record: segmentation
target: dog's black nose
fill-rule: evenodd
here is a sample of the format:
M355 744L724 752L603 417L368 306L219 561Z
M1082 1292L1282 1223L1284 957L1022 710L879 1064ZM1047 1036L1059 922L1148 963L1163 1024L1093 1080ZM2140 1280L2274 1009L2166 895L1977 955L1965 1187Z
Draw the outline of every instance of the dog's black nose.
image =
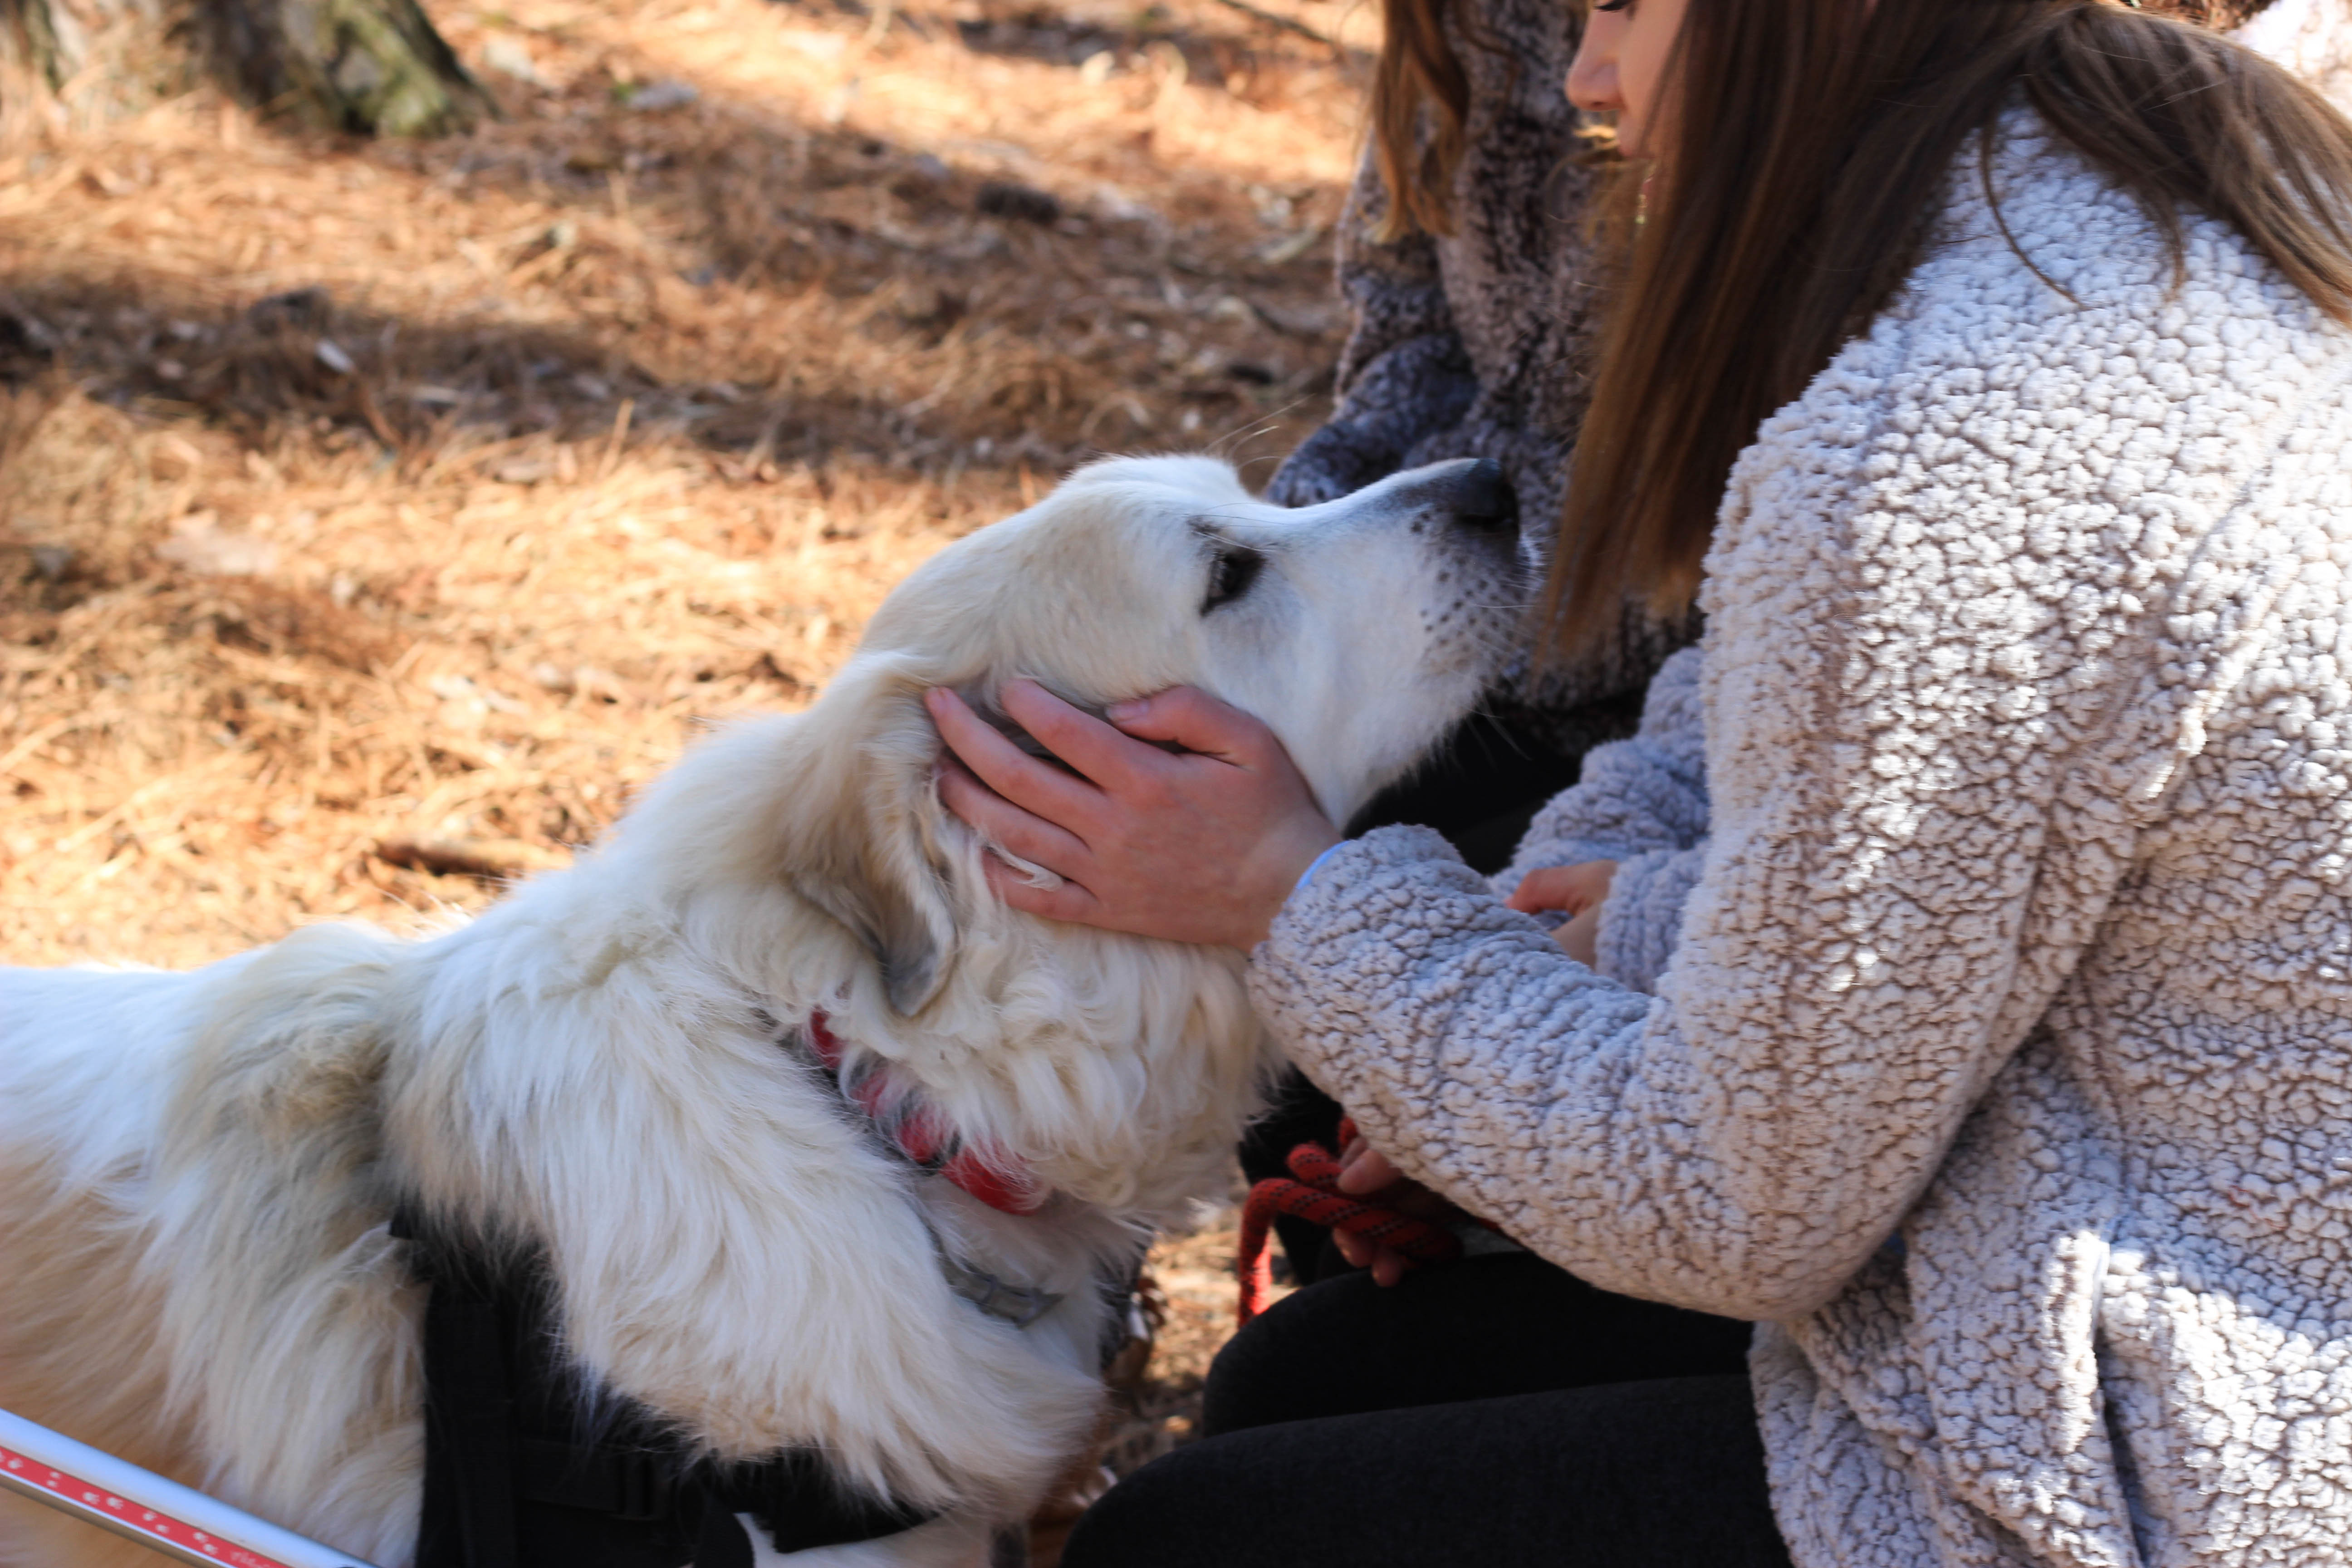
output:
M1443 488L1439 500L1461 525L1475 530L1495 532L1516 531L1520 521L1515 492L1502 467L1493 459L1479 458L1438 481Z

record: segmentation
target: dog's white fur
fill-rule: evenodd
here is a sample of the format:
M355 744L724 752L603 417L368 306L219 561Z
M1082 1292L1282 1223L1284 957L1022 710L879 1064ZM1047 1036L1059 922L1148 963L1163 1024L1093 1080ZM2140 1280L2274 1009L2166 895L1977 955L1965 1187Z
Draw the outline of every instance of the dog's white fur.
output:
M808 712L736 725L690 751L598 848L445 934L412 943L350 925L319 926L196 972L0 971L0 1404L387 1566L411 1559L421 1489L420 1293L386 1225L397 1194L488 1234L543 1248L558 1284L563 1343L585 1379L646 1405L719 1457L820 1443L853 1481L947 1512L899 1537L792 1558L828 1565L970 1563L995 1524L1023 1518L1097 1418L1102 1276L1152 1226L1215 1191L1269 1062L1234 954L1055 924L1008 911L986 893L980 843L938 805L925 689L949 684L983 706L1016 673L1092 704L1189 681L1265 718L1339 821L1408 764L1475 700L1511 623L1517 572L1509 539L1453 525L1461 464L1418 471L1323 507L1287 512L1253 500L1225 464L1200 458L1111 460L1083 470L1037 507L946 549L891 595L848 667ZM852 1053L884 1058L965 1131L1022 1156L1058 1195L1036 1216L1003 1215L886 1152L826 1081L780 1048L771 1025L822 1008ZM0 1561L32 1568L153 1561L85 1527L15 1501L0 1518ZM939 1251L1066 1299L1025 1331L981 1312L949 1289ZM1242 546L1267 561L1248 594L1204 612L1214 557Z

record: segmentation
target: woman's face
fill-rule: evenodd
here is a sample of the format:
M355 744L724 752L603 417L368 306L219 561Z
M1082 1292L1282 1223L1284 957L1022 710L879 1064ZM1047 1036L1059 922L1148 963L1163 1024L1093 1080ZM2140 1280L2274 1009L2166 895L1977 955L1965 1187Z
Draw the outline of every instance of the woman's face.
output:
M1682 24L1688 0L1609 0L1594 5L1566 84L1567 96L1580 110L1616 114L1619 150L1623 156L1634 159L1653 157L1661 150L1660 100L1669 58Z

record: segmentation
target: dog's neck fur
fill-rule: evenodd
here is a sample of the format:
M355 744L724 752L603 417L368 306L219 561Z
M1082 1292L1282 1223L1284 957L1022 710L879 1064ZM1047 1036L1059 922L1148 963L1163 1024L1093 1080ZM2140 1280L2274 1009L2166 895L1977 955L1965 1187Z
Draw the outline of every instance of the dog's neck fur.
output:
M680 939L740 985L746 1002L791 1025L824 1009L856 1069L872 1058L916 1087L967 1136L1003 1146L1058 1191L1144 1224L1164 1223L1220 1185L1234 1131L1252 1114L1274 1063L1274 1046L1245 1002L1241 955L1043 921L1005 908L987 891L982 843L940 808L930 780L939 743L919 700L925 676L877 658L844 673L816 710L746 726L706 742L656 785L662 807L633 814L597 872L626 886L655 879L696 891L668 910ZM910 1010L856 916L893 900L924 903L895 922L940 942L931 993ZM790 823L764 837L759 822L779 799L791 802ZM862 882L877 890L845 900L838 889ZM844 854L841 845L864 843L895 850Z
M964 929L958 961L932 1003L912 1018L896 1011L856 939L833 932L790 946L770 941L759 923L714 908L693 923L726 965L781 1018L796 1022L823 1010L853 1072L880 1067L924 1098L968 1140L1000 1146L1053 1191L1150 1227L1178 1218L1196 1197L1217 1190L1237 1127L1250 1115L1273 1061L1273 1046L1245 1003L1239 956L1176 948L1044 922L1005 910ZM845 986L844 961L866 973Z

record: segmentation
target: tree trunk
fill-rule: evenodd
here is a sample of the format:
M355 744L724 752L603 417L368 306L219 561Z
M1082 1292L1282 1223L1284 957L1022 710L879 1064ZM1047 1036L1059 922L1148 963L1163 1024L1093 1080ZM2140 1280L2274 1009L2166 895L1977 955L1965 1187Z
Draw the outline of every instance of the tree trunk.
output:
M105 116L184 89L200 63L248 102L330 128L359 134L426 136L461 131L499 112L491 94L466 69L415 0L0 0L0 58L16 64L16 83L38 83L74 113Z
M52 92L62 88L75 57L83 51L74 46L79 40L60 40L58 30L58 20L44 0L21 0L21 6L11 5L16 29L21 33L20 49L33 74Z
M204 0L222 61L245 93L263 106L287 108L315 122L352 133L428 137L464 130L499 110L493 97L464 67L415 0Z
M131 37L139 32L138 0L0 0L0 60L11 68L6 88L34 86L50 95L91 85L82 79L83 70L105 53L98 40Z

